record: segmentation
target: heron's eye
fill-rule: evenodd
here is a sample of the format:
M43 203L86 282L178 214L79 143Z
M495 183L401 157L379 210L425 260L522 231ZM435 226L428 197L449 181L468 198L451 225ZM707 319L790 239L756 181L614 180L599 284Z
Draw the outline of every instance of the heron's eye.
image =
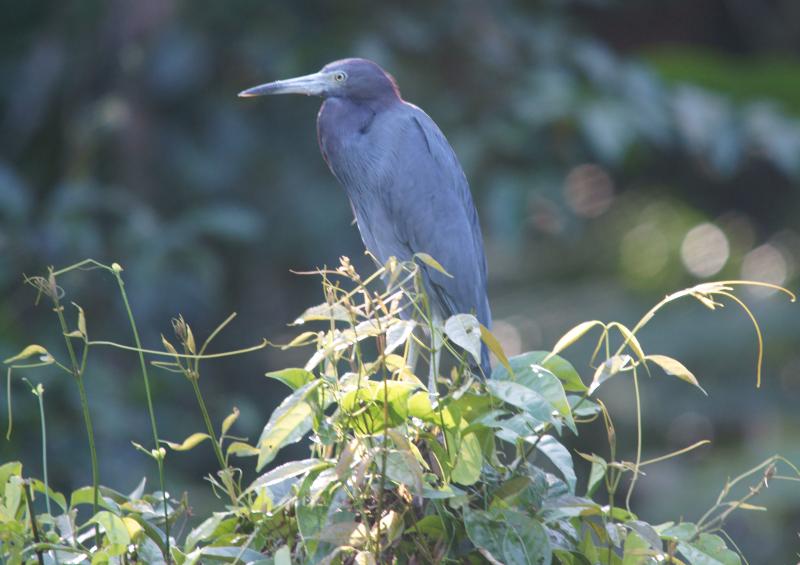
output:
M334 79L336 82L343 82L347 79L347 75L345 72L341 71L336 73L335 72Z

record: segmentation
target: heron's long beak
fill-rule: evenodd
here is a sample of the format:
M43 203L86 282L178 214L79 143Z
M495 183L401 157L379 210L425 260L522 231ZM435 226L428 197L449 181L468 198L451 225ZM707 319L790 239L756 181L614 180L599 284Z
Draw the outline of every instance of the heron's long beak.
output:
M332 83L329 73L318 72L316 73L289 79L276 81L260 85L243 91L238 94L239 97L253 97L265 95L290 94L321 95Z

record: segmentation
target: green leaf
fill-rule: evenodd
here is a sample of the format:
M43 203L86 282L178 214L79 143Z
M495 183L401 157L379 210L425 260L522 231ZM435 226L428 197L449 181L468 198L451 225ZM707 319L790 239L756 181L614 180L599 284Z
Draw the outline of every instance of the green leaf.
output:
M515 382L506 380L496 380L492 378L485 384L492 395L501 400L526 411L537 420L542 421L552 421L552 415L553 407L548 401L537 392L525 386Z
M233 455L240 457L246 457L259 455L260 451L259 449L244 442L238 441L233 441L227 446L226 453L228 456Z
M407 530L412 533L418 533L424 535L435 542L444 538L447 531L444 522L440 516L436 515L427 515L420 520L416 521L412 527Z
M292 565L291 556L291 551L288 545L283 545L276 551L273 557L274 561L274 565Z
M451 411L446 407L434 409L430 401L430 398L427 392L418 392L410 396L407 404L408 416L418 418L429 423L443 426L447 429L457 427L456 419Z
M343 412L355 415L352 420L354 429L363 434L374 434L384 429L388 423L389 428L404 424L409 414L408 407L409 395L418 388L417 384L401 381L374 381L370 380L362 382L361 389L351 391L344 395L339 403ZM385 414L383 407L385 400L387 404L387 409ZM388 421L385 421L385 415L388 415Z
M630 531L626 537L624 543L622 565L646 565L652 552L649 548L649 544L644 540L634 531Z
M386 476L393 481L405 485L414 489L415 494L422 495L423 487L423 471L419 463L413 454L409 451L393 450L389 450L387 454L386 465Z
M451 473L451 480L456 483L465 486L473 485L480 477L483 459L480 442L475 433L467 433L462 437L458 450L453 453L454 464Z
M475 316L468 314L457 314L445 320L444 331L448 338L454 343L471 354L476 363L480 364L481 360L481 331L480 324Z
M688 541L695 538L698 533L698 529L695 524L688 522L684 522L677 524L671 524L665 528L656 528L662 538L680 541Z
M700 534L699 538L694 541L688 542L679 542L678 547L679 551L690 561L692 565L741 565L741 561L738 555L733 551L727 547L723 539L716 535L710 534Z
M453 279L453 276L444 269L441 264L430 255L426 253L422 252L414 253L414 258L418 259L428 266L433 268L448 277Z
M656 530L649 524L645 522L636 520L632 520L625 523L630 530L634 531L644 540L648 543L651 548L659 552L663 551L663 544L661 538Z
M541 523L519 512L509 510L492 513L479 510L472 510L464 506L464 521L468 537L476 547L486 552L497 562L518 565L549 565L552 560L552 552L546 532Z
M29 482L33 491L42 493L56 503L65 512L68 508L65 495L55 491L51 488L46 487L44 483L37 479L29 479Z
M179 444L164 440L160 441L175 451L189 451L210 437L208 434L198 432L192 434Z
M102 528L106 536L106 540L109 545L108 551L110 555L122 555L126 550L128 545L131 541L129 532L127 527L120 517L106 510L97 513L94 517L89 520L89 523L96 523Z
M509 361L514 372L510 373L502 367L495 370L492 375L492 379L514 381L536 392L548 401L564 420L566 424L573 432L577 433L570 406L566 396L565 389L560 379L545 366L538 364L539 355L534 352L512 357Z
M231 562L238 557L240 563L250 563L263 560L265 556L262 554L252 549L235 546L219 547L217 546L211 547L206 546L200 550L200 556L207 558L200 561L204 564L208 560Z
M260 471L263 467L274 459L280 449L286 445L300 441L311 428L314 410L308 399L315 392L321 381L314 381L300 388L282 402L276 409L263 429L257 445L260 450L256 470Z
M652 361L660 367L669 375L674 376L698 388L707 396L706 391L702 388L694 375L680 362L670 357L662 355L649 355L645 357L646 361Z
M596 491L599 486L603 481L605 477L607 468L607 462L601 457L593 454L591 457L591 468L587 484L586 496L591 497Z
M15 476L21 476L22 468L22 463L18 461L13 461L0 465L0 496L4 495L6 485L10 477Z
M191 552L199 542L209 539L217 529L223 520L231 516L226 512L216 512L188 533L184 546L184 551L187 553Z
M289 368L278 371L268 372L264 376L279 380L293 390L296 390L309 383L315 379L315 375L309 371L301 368Z
M576 479L572 457L568 450L552 436L544 435L536 444L536 449L542 452L556 467L564 477L569 487L571 493L575 493Z

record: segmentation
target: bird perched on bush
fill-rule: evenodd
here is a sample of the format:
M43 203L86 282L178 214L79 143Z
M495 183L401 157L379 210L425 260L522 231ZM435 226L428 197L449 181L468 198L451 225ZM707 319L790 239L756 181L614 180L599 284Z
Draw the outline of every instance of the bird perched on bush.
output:
M383 264L392 256L401 261L412 261L422 253L435 259L448 274L442 273L429 262L420 262L435 324L439 326L452 315L462 313L474 314L484 326L491 327L491 314L487 296L487 267L479 221L466 177L452 148L435 122L420 108L403 100L394 79L373 61L353 58L330 63L314 74L268 83L240 92L241 97L282 94L303 94L323 97L317 120L318 140L322 154L331 171L344 188L350 201L365 247ZM434 330L432 340L431 379L435 374L442 336ZM482 344L481 368L488 376L489 360L487 347Z

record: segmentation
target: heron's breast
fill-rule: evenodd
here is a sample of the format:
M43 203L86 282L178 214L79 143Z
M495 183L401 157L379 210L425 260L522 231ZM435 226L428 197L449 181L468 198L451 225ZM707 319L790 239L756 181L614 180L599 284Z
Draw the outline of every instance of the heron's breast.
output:
M319 114L319 135L321 148L332 171L344 186L351 198L357 198L360 193L377 191L385 185L392 168L392 157L396 152L394 146L396 142L388 133L382 123L383 117L364 110L354 110L340 107L327 101Z

